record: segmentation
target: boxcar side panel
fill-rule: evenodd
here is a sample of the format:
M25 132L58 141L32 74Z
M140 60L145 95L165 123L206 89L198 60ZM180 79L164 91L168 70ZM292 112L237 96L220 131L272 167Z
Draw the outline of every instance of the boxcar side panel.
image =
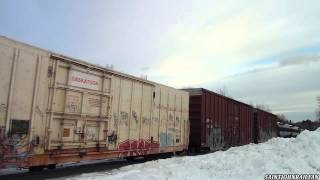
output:
M160 93L160 128L159 132L160 138L160 147L162 148L167 147L167 127L168 121L167 123L168 117L168 101L169 95L167 91L163 88L161 88L159 89Z
M152 149L153 148L159 148L160 146L160 120L161 116L160 111L160 98L161 100L160 88L158 88L156 87L153 92L152 94L153 104L153 109L151 122L150 137L151 135L150 141Z
M47 81L47 68L49 55L45 52L40 50L34 50L28 46L17 44L5 38L0 37L0 92L0 167L4 165L4 163L11 163L11 158L16 159L17 157L21 161L26 161L31 154L43 153L43 148L38 148L45 143L45 138L38 135L44 132L45 126L46 108L47 98L45 98L48 90Z
M254 119L255 127L255 131L254 129L255 135L255 143L259 143L264 142L272 138L277 136L277 116L271 113L258 109L256 109L255 112L255 121Z
M139 148L140 140L140 136L139 138L140 133L140 129L142 109L143 108L142 105L143 101L142 100L142 95L143 97L142 90L143 86L142 83L134 82L133 81L132 103L131 110L130 127L130 131L129 129L130 134L128 139L131 141L130 144L130 149L137 149Z
M118 134L117 132L118 138L119 136L118 143L119 149L126 150L130 149L129 134L129 116L131 105L131 101L132 89L133 89L131 81L126 79L121 79L120 82L120 100L119 113ZM148 110L147 108L146 111Z
M102 72L88 69L84 66L80 66L67 62L53 59L55 66L55 72L53 76L51 76L54 80L51 85L51 93L49 98L53 98L51 102L54 105L49 109L51 113L48 122L48 142L47 149L50 150L69 149L80 148L80 149L101 147L107 147L106 138L106 133L108 126L108 119L110 116L110 106L111 100L109 92L109 88L105 82L112 80L108 77L104 76ZM48 108L52 105L48 104Z
M152 100L153 89L151 86L147 85L143 85L143 99L142 108L143 106L142 117L141 128L140 139L145 142L144 143L143 147L145 148L149 148L149 142L151 137L150 134L151 123L153 104L153 98Z
M111 107L112 111L112 115L108 128L108 149L113 150L117 149L117 145L119 140L119 131L118 126L119 128L120 115L120 111L121 103L120 105L121 98L120 94L121 94L119 90L121 89L121 81L119 77L114 76L113 78L112 76L111 90L112 88L112 105ZM140 122L138 118L138 123Z
M1 56L0 65L0 79L1 77L0 86L0 127L1 135L3 136L6 132L6 126L7 118L8 100L10 96L9 93L11 87L11 83L13 80L11 75L13 72L14 58L17 58L17 50L5 44L0 44L0 58Z
M253 108L248 106L241 106L240 113L240 143L241 145L246 144L252 143L253 141L252 131L253 127Z

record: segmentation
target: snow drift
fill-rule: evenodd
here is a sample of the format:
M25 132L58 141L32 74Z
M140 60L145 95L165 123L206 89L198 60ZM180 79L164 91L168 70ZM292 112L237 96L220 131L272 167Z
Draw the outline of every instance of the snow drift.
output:
M312 132L306 131L302 132L297 138L286 139L282 138L274 138L263 144L250 144L245 146L232 148L226 151L221 151L205 155L188 157L176 157L168 159L153 161L142 164L138 164L124 167L114 171L85 174L70 179L143 179L147 180L154 179L215 179L219 180L228 179L250 179L254 180L263 178L265 174L274 173L304 173L320 174L320 129Z

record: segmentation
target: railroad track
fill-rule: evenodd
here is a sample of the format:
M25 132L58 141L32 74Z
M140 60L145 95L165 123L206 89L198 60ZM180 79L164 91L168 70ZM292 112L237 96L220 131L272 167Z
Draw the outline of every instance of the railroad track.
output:
M0 180L23 180L30 179L34 180L53 179L62 179L71 178L74 176L79 175L85 173L91 173L111 170L120 168L124 166L135 164L143 163L147 161L148 160L143 159L139 159L134 161L128 161L124 159L120 160L107 160L99 162L91 162L87 164L80 163L76 164L70 164L62 166L52 170L47 170L40 172L29 172L27 169L26 171L22 170L19 173L19 169L11 174L1 175L0 176Z

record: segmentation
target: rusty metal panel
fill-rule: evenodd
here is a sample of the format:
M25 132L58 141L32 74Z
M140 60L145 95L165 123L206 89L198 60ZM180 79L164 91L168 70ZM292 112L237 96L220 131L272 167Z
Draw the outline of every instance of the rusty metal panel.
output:
M253 142L253 136L250 134L253 128L253 109L251 106L215 93L205 89L184 89L190 93L190 104L189 108L190 114L190 147L192 147L215 150L230 146L237 146Z
M277 136L277 123L278 119L277 116L269 112L264 111L259 109L255 109L254 118L254 127L255 127L254 131L255 143L265 142L266 141L272 138Z
M251 143L253 142L252 129L253 131L253 108L249 106L244 106L244 105L239 108L241 108L240 113L240 145Z

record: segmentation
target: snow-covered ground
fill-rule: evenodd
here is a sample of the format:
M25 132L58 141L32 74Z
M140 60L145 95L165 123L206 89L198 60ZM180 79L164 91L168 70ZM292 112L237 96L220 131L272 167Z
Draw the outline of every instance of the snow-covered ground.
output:
M215 179L219 180L230 179L241 179L246 180L250 179L254 180L259 179L263 179L264 174L275 173L304 173L320 174L320 129L317 130L313 132L305 131L301 133L298 137L294 139L274 138L265 143L256 145L252 144L240 147L232 148L226 151L221 151L205 155L188 157L177 157L168 159L153 161L141 164L131 165L115 170L103 172L83 174L69 179L106 179L110 180L115 179L143 179L147 180L154 179L196 179L200 180L207 179Z

